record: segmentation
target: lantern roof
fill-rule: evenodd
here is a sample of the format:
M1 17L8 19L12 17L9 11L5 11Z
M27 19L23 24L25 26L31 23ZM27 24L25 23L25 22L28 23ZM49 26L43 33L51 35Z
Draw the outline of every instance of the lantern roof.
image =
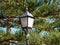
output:
M20 17L24 17L28 16L33 17L33 16L30 12L29 14L28 8L26 8L26 12Z

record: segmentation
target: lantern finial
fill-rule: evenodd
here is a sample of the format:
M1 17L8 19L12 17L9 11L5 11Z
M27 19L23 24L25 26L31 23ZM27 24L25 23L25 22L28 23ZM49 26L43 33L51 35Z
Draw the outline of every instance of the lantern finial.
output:
M26 8L26 11L28 11L28 8Z

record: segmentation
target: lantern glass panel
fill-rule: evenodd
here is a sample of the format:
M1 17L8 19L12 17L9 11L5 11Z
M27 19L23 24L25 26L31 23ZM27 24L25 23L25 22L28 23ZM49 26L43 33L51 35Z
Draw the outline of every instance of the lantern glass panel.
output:
M28 20L28 27L32 28L33 26L34 19L29 17Z
M27 27L27 22L28 24L27 19L27 17L23 17L22 19L21 17L21 23L22 27Z

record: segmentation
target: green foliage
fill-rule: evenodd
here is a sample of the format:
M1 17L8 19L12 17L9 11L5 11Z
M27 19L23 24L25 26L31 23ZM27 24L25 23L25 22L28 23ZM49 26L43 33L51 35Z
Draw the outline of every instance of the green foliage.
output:
M38 2L38 0L26 0L28 1L24 0L9 0L7 1L0 1L0 6L1 4L0 8L0 12L1 10L2 12L5 16L12 15L20 15L24 13L22 12L24 12L26 7L28 7L30 12L35 16L39 16L47 14L54 13L55 11L59 11L57 10L58 6L57 2L53 0L53 3L51 0L47 1L43 1L39 2L41 1ZM48 2L49 4L47 6L47 4ZM46 2L47 2L47 3L46 3Z
M42 45L42 43L40 35L38 33L34 32L35 33L30 33L30 35L29 39L30 45Z
M39 34L35 32L36 33L31 33L29 38L30 44L31 45L44 45L42 44L51 45L60 45L60 32L56 32L50 31L52 32L48 32L50 33L46 36L41 38Z
M25 42L25 33L22 31L17 31L15 34L16 40L20 42Z
M15 38L14 34L8 33L4 32L6 31L0 30L0 41L8 40L11 39L15 39Z
M43 41L48 45L60 45L60 32L55 32L54 31L50 32L50 34L46 37L45 37Z
M4 37L3 37L5 33L3 30L0 30L0 40L3 40Z
M35 27L37 32L39 32L43 30L44 30L50 31L51 29L51 25L52 27L51 23L47 22L46 19L47 18L37 18L39 19L36 18L34 23L34 27Z
M16 39L14 34L9 33L5 33L7 34L4 34L3 38L5 39L3 40L9 40L10 39L15 40Z

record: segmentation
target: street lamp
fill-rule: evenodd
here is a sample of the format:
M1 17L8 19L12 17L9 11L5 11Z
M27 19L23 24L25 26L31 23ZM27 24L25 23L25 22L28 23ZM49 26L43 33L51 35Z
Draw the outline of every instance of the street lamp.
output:
M26 38L26 45L29 45L28 36L29 32L28 34L28 29L32 29L34 20L34 16L30 13L29 14L28 8L26 8L26 12L21 16L20 15L20 20L22 28L27 30L25 30Z

